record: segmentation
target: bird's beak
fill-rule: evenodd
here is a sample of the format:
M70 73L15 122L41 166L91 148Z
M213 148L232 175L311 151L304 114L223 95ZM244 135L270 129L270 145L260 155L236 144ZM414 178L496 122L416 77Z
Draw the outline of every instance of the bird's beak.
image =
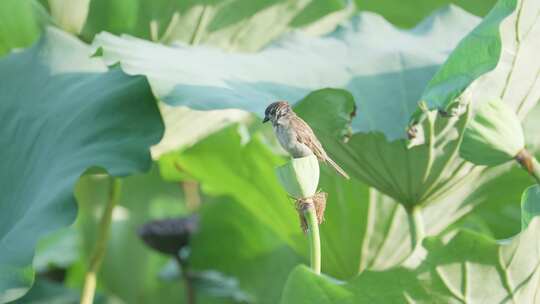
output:
M268 115L267 117L266 115L262 122L263 123L265 123L269 121Z

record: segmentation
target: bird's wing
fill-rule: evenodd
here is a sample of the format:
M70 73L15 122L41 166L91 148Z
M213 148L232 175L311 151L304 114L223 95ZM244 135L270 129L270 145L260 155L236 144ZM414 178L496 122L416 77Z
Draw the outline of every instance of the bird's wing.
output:
M294 128L298 142L299 142L307 146L320 161L325 162L328 157L325 151L310 126L304 121L299 117L296 116L291 119L291 123L295 126L291 126Z
M291 122L296 133L297 140L301 143L307 146L320 161L324 163L327 163L331 166L341 175L347 179L351 177L336 163L329 157L323 148L321 144L308 124L299 117L296 116L291 119Z

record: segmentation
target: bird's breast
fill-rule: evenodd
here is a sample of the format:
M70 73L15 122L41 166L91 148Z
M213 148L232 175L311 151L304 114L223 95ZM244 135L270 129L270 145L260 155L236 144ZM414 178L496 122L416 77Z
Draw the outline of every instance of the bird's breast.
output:
M311 150L305 145L297 140L297 135L293 128L290 127L290 126L279 124L274 125L274 130L280 144L291 156L295 158L304 157L313 154Z

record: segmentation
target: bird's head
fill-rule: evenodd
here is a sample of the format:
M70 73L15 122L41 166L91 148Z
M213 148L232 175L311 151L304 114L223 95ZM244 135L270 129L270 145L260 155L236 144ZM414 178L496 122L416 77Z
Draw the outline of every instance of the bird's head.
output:
M278 118L280 118L292 112L292 110L288 102L284 101L278 101L272 103L266 108L265 112L265 116L263 120L263 123L270 121L274 123L280 119Z

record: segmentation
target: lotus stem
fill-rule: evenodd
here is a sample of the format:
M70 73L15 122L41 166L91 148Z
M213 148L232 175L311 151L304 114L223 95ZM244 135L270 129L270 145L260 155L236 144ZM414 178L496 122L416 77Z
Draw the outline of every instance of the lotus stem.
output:
M186 295L185 294L187 304L194 304L196 303L195 292L193 285L192 279L187 271L183 274L184 287Z
M409 224L411 228L411 238L413 253L420 247L423 240L425 236L424 224L422 214L422 208L419 206L413 206L412 210L408 211Z
M535 179L536 183L540 185L540 165L536 158L528 151L528 150L524 149L517 154L515 158L516 160L521 166L524 169Z
M321 274L321 251L319 225L323 220L326 203L327 194L323 192L317 192L317 188L320 174L318 159L313 155L301 158L295 158L286 164L276 169L277 176L280 182L288 194L296 200L296 208L300 218L302 231L307 234L310 246L310 257L312 270L317 274Z
M201 204L201 199L199 191L199 184L195 181L187 180L182 182L181 181L181 186L184 193L186 205L189 211L194 211L198 210Z
M111 177L111 185L109 193L109 198L98 227L98 237L96 241L95 246L92 252L87 272L86 272L80 303L83 304L92 304L94 300L96 287L97 275L100 268L106 252L107 243L109 238L112 219L112 215L114 208L118 202L121 190L121 180L118 178Z
M176 256L175 254L175 259L182 274L182 280L184 284L185 296L186 304L195 304L196 302L196 296L195 289L193 285L193 279L189 269L189 264L184 260L177 254Z
M309 198L304 205L303 209L303 213L305 220L307 224L307 232L309 240L310 246L310 251L311 267L313 271L317 274L321 274L321 248L320 241L319 224L315 206L314 207L313 199Z

